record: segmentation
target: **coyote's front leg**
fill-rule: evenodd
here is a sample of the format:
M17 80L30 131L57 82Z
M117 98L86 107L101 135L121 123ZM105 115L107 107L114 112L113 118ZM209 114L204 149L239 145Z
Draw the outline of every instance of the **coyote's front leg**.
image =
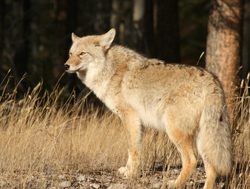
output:
M126 127L128 135L127 134L128 143L129 141L128 160L126 166L118 169L119 173L124 175L127 178L135 177L139 176L140 172L140 160L141 152L142 132L142 128L140 120L134 113L130 113L125 115L122 120L123 121L123 125Z

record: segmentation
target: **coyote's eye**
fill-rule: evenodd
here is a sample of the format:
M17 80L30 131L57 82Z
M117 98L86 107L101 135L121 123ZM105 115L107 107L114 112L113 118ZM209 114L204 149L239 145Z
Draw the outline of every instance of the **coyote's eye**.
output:
M82 56L86 54L86 52L82 52L78 55Z
M87 53L83 51L83 52L80 53L79 56L81 58Z
M69 54L69 57L73 56L72 55L71 51Z

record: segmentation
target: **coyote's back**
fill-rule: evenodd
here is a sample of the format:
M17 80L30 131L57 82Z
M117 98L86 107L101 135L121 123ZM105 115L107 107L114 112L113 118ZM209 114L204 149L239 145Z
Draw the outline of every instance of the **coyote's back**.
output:
M148 59L129 49L121 46L111 46L112 42L115 36L115 30L112 29L104 35L89 36L80 38L72 34L73 43L70 50L70 56L65 65L68 72L77 74L80 80L86 85L105 103L108 108L120 117L128 132L129 146L129 157L126 166L119 169L119 172L123 174L127 177L134 177L140 173L140 155L142 131L142 125L156 128L165 131L168 135L170 139L176 146L181 155L182 161L182 171L176 180L168 182L170 187L178 188L185 184L196 166L197 162L194 150L196 147L204 162L207 176L204 188L208 189L213 187L217 174L225 175L229 173L231 166L231 145L230 126L226 108L224 94L220 84L216 78L205 70L201 68L189 66L181 65L166 64L162 61L155 59Z

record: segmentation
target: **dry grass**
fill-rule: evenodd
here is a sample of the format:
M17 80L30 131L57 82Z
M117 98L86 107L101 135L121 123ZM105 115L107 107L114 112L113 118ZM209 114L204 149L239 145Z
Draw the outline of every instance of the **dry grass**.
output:
M127 147L125 131L120 122L115 116L108 112L101 114L92 108L83 108L83 101L72 104L72 99L69 99L65 104L60 104L60 97L62 90L55 89L51 94L38 95L41 88L39 85L35 88L21 100L16 100L15 93L7 94L3 93L0 98L0 167L1 175L12 175L22 172L29 175L39 172L62 172L66 170L80 171L82 172L106 170L113 171L126 163L127 155ZM250 106L250 97L248 93L248 86L244 86L244 93L243 97L238 99L236 111L238 112L234 128L234 144L235 158L233 170L228 180L228 188L248 188L250 185L249 170L250 128L249 110ZM159 133L153 130L147 129L143 143L143 169L151 172L158 162L163 162L167 165L179 165L180 159L175 149L163 133Z

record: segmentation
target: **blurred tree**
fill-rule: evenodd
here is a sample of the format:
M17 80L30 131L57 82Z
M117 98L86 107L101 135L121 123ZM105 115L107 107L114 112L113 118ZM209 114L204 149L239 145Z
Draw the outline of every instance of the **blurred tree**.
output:
M145 52L145 41L144 37L145 31L144 21L145 9L145 0L134 0L133 3L133 17L132 15L133 23L133 28L134 34L132 37L134 45L134 49L135 48L139 51Z
M118 0L112 0L111 26L117 29L117 33L116 42L120 44L126 45L150 56L165 60L169 62L180 62L180 45L179 26L179 22L178 1L172 0L167 1L153 0L126 0L122 1Z
M58 65L58 60L63 59L61 59L60 50L63 50L63 43L59 43L62 39L62 28L64 24L59 25L58 20L58 5L56 1L38 0L32 2L32 9L31 13L32 17L31 24L31 32L29 36L31 49L30 50L30 55L29 68L30 72L29 76L33 85L36 85L37 82L42 80L44 88L48 90L52 88L58 77L54 71Z
M52 65L53 63L53 74L54 78L59 78L64 71L64 67L63 65L66 60L67 60L68 56L68 51L71 44L71 33L75 31L77 27L78 17L78 2L77 0L73 1L67 0L57 0L55 1L54 2L54 19L53 19L55 27L56 27L57 31L52 33L56 47L52 55L54 60L53 59ZM76 76L71 74L70 76L68 73L66 81L67 84L65 84L68 88L71 93L72 89L76 87L76 83L77 81Z
M242 50L242 78L246 78L247 75L250 70L250 1L244 1L244 7L243 30Z
M179 24L179 17L178 4L178 0L165 0L163 1L159 0L155 0L154 3L154 56L168 62L180 62L180 45Z
M132 5L132 1L130 0L122 0L124 1L117 0L113 0L112 3L111 21L110 22L112 27L116 29L116 37L115 41L119 44L124 44L131 46L131 42L126 40L126 44L124 39L129 39L130 31L132 27Z
M151 0L145 0L145 8L144 23L145 29L144 33L145 37L145 50L146 54L148 54L151 58L153 55L153 47L154 31L154 27L153 29L154 23L154 19L153 6L153 1Z
M79 1L78 6L78 15L77 27L75 32L80 35L100 34L106 32L110 29L111 6L112 1L108 0L86 0L84 1Z
M6 12L5 14L5 0L2 0L0 3L0 59L3 65L4 61L4 54L3 56L4 48L4 37L5 39L4 34L5 16ZM0 83L1 83L6 74L4 69L2 64L0 67ZM3 86L0 86L0 92L2 87Z
M187 1L179 0L179 10L180 20L179 18L180 26L180 38L181 56L181 60L186 64L197 65L205 67L205 62L202 58L198 63L199 56L204 52L206 48L207 28L207 24L210 6L210 2L206 0L193 0Z
M149 54L146 42L147 44L147 39L145 39L145 32L148 26L148 28L152 28L151 25L147 25L147 23L145 17L146 15L150 15L145 11L146 5L145 6L146 0L126 0L122 1L118 0L113 0L112 4L111 25L112 27L116 28L117 34L116 39L116 43L128 46L142 53L146 53Z
M241 29L242 7L242 0L212 0L211 13L209 17L208 28L207 44L206 53L206 65L207 69L216 75L221 82L225 92L228 107L231 121L233 117L233 99L236 94L237 72L239 71L240 59L240 53Z
M10 69L12 70L12 74L14 79L11 81L15 81L12 84L19 82L21 78L24 74L28 72L28 67L30 47L29 39L30 29L30 19L31 21L30 10L31 4L30 0L14 1L8 0L10 1L1 1L1 30L1 50L0 54L1 58L1 63L0 65L4 72L3 75ZM28 80L24 80L19 86L19 87L23 92L27 90L28 86Z
M22 3L22 12L23 16L22 25L22 31L20 31L22 35L21 43L20 44L17 49L14 58L14 63L18 77L19 80L26 72L28 72L29 53L30 51L29 39L30 29L30 18L31 20L30 14L30 10L31 4L30 0L23 0Z
M0 15L1 13L0 18L0 57L2 58L3 49L4 45L4 33L5 17L5 0L2 0L0 3Z

